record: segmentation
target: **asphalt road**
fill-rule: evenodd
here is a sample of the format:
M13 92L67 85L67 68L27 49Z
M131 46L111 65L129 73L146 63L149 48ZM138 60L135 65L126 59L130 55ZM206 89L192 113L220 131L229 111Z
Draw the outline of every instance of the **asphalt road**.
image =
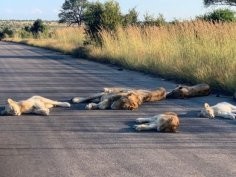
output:
M213 95L207 97L178 100L166 100L154 103L144 104L138 111L108 110L86 111L83 104L74 105L70 108L54 108L48 118L34 115L27 115L16 117L0 116L0 177L134 177L232 177L236 177L236 121L221 119L212 120L197 117L196 113L206 101L212 104L222 101L233 101L228 97L220 98ZM121 70L117 67L101 64L80 59L74 59L68 56L42 49L10 43L0 42L0 105L4 106L7 98L24 99L34 95L39 95L59 100L68 100L75 96L86 96L99 91L104 87L111 86L121 86L139 88L153 88L162 86L169 90L175 87L175 83L168 82L163 79L128 70ZM179 132L175 134L165 133L158 133L154 131L140 133L133 131L132 126L136 118L155 115L164 111L174 111L181 115L181 123Z

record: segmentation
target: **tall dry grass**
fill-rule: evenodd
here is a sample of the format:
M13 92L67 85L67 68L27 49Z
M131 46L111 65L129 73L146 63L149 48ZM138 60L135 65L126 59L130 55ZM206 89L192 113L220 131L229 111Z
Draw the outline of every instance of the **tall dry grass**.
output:
M156 73L161 75L194 83L204 82L209 84L216 88L231 92L235 90L236 86L236 23L215 24L201 21L197 21L193 22L189 22L160 27L147 27L143 28L139 27L119 28L116 32L112 34L104 30L100 33L102 37L103 43L103 47L93 47L90 54L94 58L98 60L108 60L115 63L118 63L126 67Z
M128 68L146 71L168 77L194 83L205 82L216 88L231 92L236 89L236 23L215 24L201 21L196 21L192 22L180 23L179 24L160 27L137 27L119 28L116 33L111 33L104 30L100 32L103 43L102 47L94 46L87 46L90 57L99 61L104 60L115 63L118 63ZM85 38L84 33L84 29L80 28L59 28L54 31L50 38L32 39L9 39L22 42L32 45L58 50L67 53L76 53L76 49L81 46Z
M18 36L14 38L6 39L8 41L20 42L23 43L39 47L43 47L45 48L52 49L63 52L64 53L68 53L72 54L77 48L83 45L83 42L85 37L84 28L72 27L63 27L65 28L60 28L56 29L49 33L49 35L44 35L42 34L40 38L27 38L23 39Z

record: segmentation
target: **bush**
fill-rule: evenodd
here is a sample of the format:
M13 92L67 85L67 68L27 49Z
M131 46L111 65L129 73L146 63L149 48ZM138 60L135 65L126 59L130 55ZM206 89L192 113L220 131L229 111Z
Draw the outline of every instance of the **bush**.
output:
M46 33L47 33L48 30L46 25L44 25L42 20L41 19L37 19L39 20L36 20L30 28L30 30L33 34L34 35L36 36L34 37L39 37L41 34ZM25 27L26 32L28 29L28 27Z
M14 32L11 28L7 27L5 27L0 33L0 39L6 38L10 38L14 36Z
M202 16L196 18L208 21L219 22L232 22L236 20L235 16L235 12L229 9L218 9L206 14Z
M115 31L118 26L122 24L122 18L119 4L116 2L111 0L111 1L106 2L103 4L99 2L91 3L89 4L85 13L85 20L84 18L85 24L85 29L86 31L89 36L89 38L97 43L101 44L100 38L99 36L99 32L101 29L105 29L109 31Z
M155 17L151 15L147 14L145 14L144 17L144 25L149 26L162 26L166 24L167 22L165 20L163 15L161 14L158 15L160 16Z
M24 29L20 30L18 33L19 37L24 39L25 38L31 38L32 37L32 33L31 32Z

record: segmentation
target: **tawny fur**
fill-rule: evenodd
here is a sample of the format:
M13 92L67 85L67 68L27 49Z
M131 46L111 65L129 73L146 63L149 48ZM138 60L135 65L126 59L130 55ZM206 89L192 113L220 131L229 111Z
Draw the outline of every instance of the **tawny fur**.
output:
M30 98L25 100L19 101L18 102L13 100L9 98L7 101L7 105L6 105L4 110L1 113L1 115L5 115L20 116L21 114L28 113L32 113L41 115L45 115L45 116L49 115L50 110L49 109L55 106L68 107L70 107L70 104L66 102L60 102L52 100L39 96L34 96Z
M180 99L186 98L202 96L206 96L210 94L210 86L207 84L197 84L199 85L189 86L181 85L177 87L166 95L166 98L182 98Z
M88 103L90 104L86 105L86 109L116 109L133 110L138 108L141 104L145 102L158 101L164 99L165 99L166 94L166 90L164 88L160 88L152 91L146 90L136 89L122 88L115 87L111 88L104 88L104 92L99 93L86 98L75 97L72 100L73 103L77 103L90 102Z
M157 115L152 117L146 118L140 118L136 119L136 122L140 124L138 124L134 125L134 127L137 131L152 130L156 130L160 132L170 132L175 133L177 129L178 128L180 123L179 118L176 113L172 112L165 112L167 113L159 114Z
M207 103L204 104L204 106L201 111L199 115L201 117L206 117L212 119L216 117L220 117L224 118L235 119L236 117L236 106L233 105L229 103L225 102L221 102L213 106L211 106Z

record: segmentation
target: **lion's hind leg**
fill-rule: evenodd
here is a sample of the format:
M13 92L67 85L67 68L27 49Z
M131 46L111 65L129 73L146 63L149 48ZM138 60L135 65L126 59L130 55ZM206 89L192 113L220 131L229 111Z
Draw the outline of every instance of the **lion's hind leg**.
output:
M35 100L36 102L40 102L44 104L46 106L44 107L51 108L54 106L69 107L70 107L70 104L67 102L62 102L53 100L40 96L33 96L31 99Z
M116 87L115 87L107 87L103 89L105 93L116 93L127 92L133 89L128 88Z

